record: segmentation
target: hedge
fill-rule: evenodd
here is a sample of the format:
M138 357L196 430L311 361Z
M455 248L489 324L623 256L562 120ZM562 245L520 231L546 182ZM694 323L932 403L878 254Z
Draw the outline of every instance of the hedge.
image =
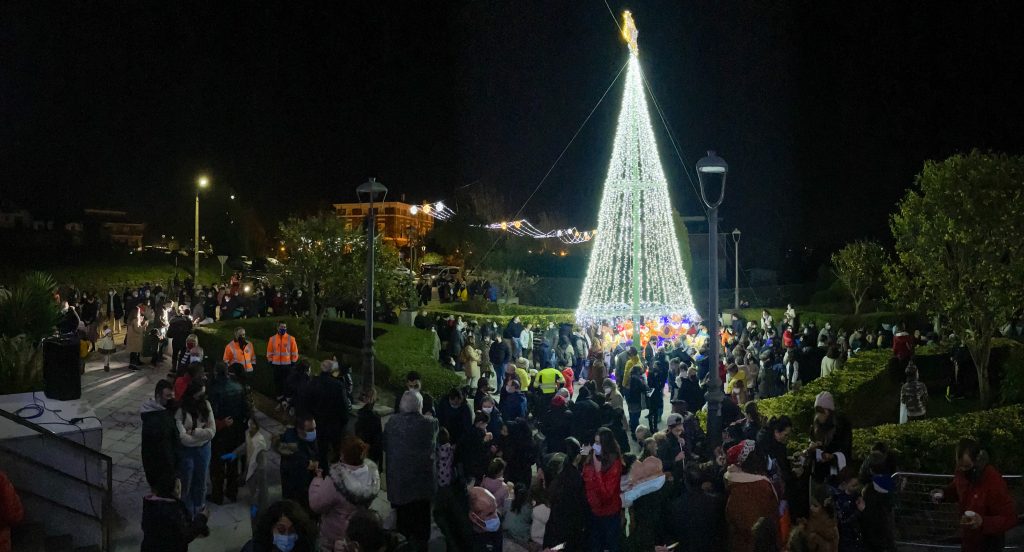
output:
M898 470L930 473L951 473L954 465L955 447L960 438L969 436L978 439L990 452L994 464L1003 474L1020 474L1024 469L1024 405L1016 404L995 409L947 417L915 421L905 424L888 424L853 430L854 458L866 458L874 443L881 441L897 454Z
M420 372L423 391L436 398L446 395L451 387L464 385L465 379L460 374L441 366L437 360L432 358L433 338L430 330L422 330L412 327L380 323L375 323L375 353L376 383L396 391L404 390L406 373L414 370ZM352 336L359 336L353 345L360 348L363 336L363 322L347 319L325 320L322 337L326 335L335 338L341 333L345 334L348 346L353 346Z
M830 322L835 329L843 329L849 332L859 328L870 330L876 330L883 324L891 324L895 323L907 325L913 329L919 329L923 330L931 328L930 322L921 314L902 312L879 312L855 314L843 314L812 311L805 311L796 306L799 325L806 325L813 320L819 328ZM753 321L759 325L763 308L745 308L738 311L747 320ZM769 308L768 310L778 325L784 318L785 309Z
M902 382L902 373L894 377L886 371L891 354L890 350L872 350L862 352L847 360L843 368L825 377L821 377L805 385L795 392L790 392L778 397L758 401L758 411L766 419L786 414L791 418L798 433L807 432L812 424L814 400L821 391L832 392L838 411L844 413L855 427L865 427L896 419L898 415L898 395ZM918 348L915 362L926 366L943 361L946 357L946 351L937 347Z
M466 312L444 307L426 307L422 308L432 315L432 321L439 317L446 317L450 315L456 317L460 316L465 320L489 321L496 322L503 326L508 324L515 316L519 316L522 323L531 323L545 326L549 323L559 324L575 322L575 311L562 310L562 312L541 314L522 313L510 314L483 314ZM559 309L543 309L555 311Z
M245 327L248 339L253 345L257 361L252 380L253 389L271 398L276 394L273 382L273 370L265 358L267 339L276 332L278 324L283 320L288 324L289 331L296 339L302 357L310 362L314 374L318 373L320 361L335 355L354 366L354 375L358 378L360 373L363 332L363 321L344 319L325 320L321 333L321 351L314 355L308 355L312 334L306 320L289 317L269 317L226 321L196 328L196 333L208 358L219 360L227 343L234 337L235 327ZM453 386L461 386L465 379L451 370L446 370L431 358L433 344L430 332L413 328L375 322L376 384L396 390L404 389L406 374L413 369L421 372L423 390L436 397L442 396Z

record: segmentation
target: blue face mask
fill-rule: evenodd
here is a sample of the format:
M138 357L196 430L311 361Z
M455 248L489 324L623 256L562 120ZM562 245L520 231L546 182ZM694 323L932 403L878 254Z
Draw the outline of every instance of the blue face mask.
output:
M284 335L286 334L287 330L282 328L278 329L278 334L283 336Z
M500 517L496 516L494 517L483 521L483 527L485 531L493 533L499 531L501 526L501 522Z
M306 432L305 439L308 442L312 442L316 441L316 430Z
M273 534L273 544L280 552L291 552L298 540L298 534L296 533L286 535L282 535L275 532Z

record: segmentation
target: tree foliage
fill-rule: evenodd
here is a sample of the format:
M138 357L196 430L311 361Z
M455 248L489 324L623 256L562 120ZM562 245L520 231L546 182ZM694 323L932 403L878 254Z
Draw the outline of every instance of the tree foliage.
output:
M1019 313L1024 301L1024 203L1024 157L975 151L957 155L940 162L928 161L916 180L919 190L911 190L899 204L897 213L892 216L890 225L896 244L896 261L887 270L887 288L893 299L908 308L943 317L966 344L976 365L982 402L986 407L992 403L988 369L993 337L997 328Z
M320 331L327 307L359 303L365 295L366 235L358 229L347 229L341 219L331 213L322 213L304 219L292 217L279 225L280 237L289 254L286 271L306 292L309 299L309 310L313 332L312 340L314 350L318 349ZM398 252L392 246L378 243L375 258L375 301L378 312L400 306L405 306L412 284L409 278L396 270L400 265Z
M844 285L851 295L854 306L854 314L859 314L860 307L869 292L881 282L884 267L888 258L887 253L881 245L872 241L856 241L848 244L832 255L831 260L834 276Z

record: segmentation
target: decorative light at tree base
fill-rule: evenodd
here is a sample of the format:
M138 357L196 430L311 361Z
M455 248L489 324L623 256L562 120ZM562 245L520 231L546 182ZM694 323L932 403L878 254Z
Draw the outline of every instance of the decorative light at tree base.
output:
M604 187L589 266L576 313L578 322L589 323L605 320L652 320L652 326L662 327L668 319L688 325L697 318L676 239L667 184L659 157L644 94L634 26L630 40L630 57L611 161Z

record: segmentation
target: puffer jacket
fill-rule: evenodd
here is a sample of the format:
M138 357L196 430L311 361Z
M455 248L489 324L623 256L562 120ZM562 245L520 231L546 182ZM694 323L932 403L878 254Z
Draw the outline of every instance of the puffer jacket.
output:
M377 464L366 459L361 467L340 463L331 464L328 477L314 477L309 487L309 503L312 510L321 516L320 531L321 549L332 550L335 540L344 538L347 530L348 521L359 508L368 508L380 491L380 476Z

